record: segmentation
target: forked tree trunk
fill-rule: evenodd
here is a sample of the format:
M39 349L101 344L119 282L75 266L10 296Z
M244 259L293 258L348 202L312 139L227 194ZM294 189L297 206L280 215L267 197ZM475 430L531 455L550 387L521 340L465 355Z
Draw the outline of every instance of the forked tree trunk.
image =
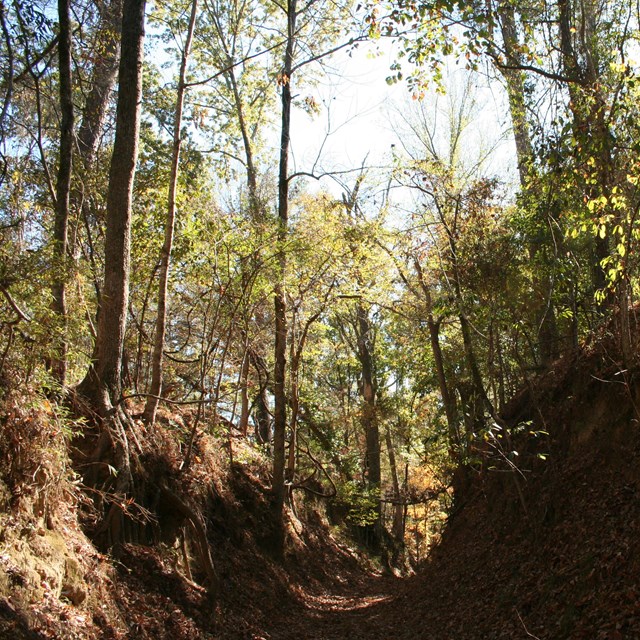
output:
M95 57L96 61L92 70L89 92L86 99L77 136L79 154L87 170L91 167L95 158L109 103L110 95L114 88L118 73L120 42L119 36L122 19L122 0L108 0L99 3L100 17L95 47L97 55Z
M96 2L100 13L94 52L95 61L89 82L90 88L82 112L76 138L78 156L81 162L80 184L71 191L70 210L73 214L70 219L69 236L70 248L75 262L79 261L80 251L79 237L81 224L86 227L90 249L89 258L93 265L94 260L90 230L92 213L90 193L91 173L94 167L101 135L103 131L111 95L117 79L120 47L120 32L122 20L122 0L106 0L102 2ZM98 283L94 282L96 293L99 305L100 292ZM96 331L91 327L94 338Z
M418 276L420 287L423 293L426 307L429 334L439 388L447 420L449 444L453 451L461 445L455 398L449 388L445 371L444 358L440 342L440 324L434 317L431 291L425 279L423 270L418 257L414 256L413 262Z

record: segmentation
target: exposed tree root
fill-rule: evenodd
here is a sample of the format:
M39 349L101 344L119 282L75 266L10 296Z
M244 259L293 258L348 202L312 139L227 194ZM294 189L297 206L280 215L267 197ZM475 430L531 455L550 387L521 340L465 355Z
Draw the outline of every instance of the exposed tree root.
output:
M181 522L186 522L192 533L198 559L206 576L207 588L211 599L215 601L219 590L219 581L210 551L204 524L199 515L178 495L149 474L142 461L143 447L135 432L134 424L121 404L112 405L107 394L93 391L89 397L74 396L75 409L91 419L98 429L97 443L88 458L88 469L84 476L85 483L105 497L104 488L111 484L115 473L115 485L109 488L104 518L94 535L103 547L110 549L113 555L119 556L123 544L130 542L136 543L150 537L146 526L150 520L154 520L158 528L156 538L167 538L167 531L161 531L162 524L156 515L160 504L170 512L178 515ZM145 487L154 487L155 503L148 512L145 506ZM105 475L104 468L111 470L111 477ZM135 514L136 509L143 515Z
M198 557L207 577L207 583L209 594L212 600L216 601L219 590L219 579L216 573L208 542L204 525L198 514L185 502L176 494L165 486L160 487L160 496L164 503L172 509L179 513L187 520L192 531L198 552Z

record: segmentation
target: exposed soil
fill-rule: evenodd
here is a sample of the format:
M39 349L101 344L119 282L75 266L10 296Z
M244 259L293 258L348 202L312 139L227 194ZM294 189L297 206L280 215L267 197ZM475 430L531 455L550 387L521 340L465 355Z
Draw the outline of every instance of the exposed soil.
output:
M604 340L573 358L562 361L514 399L503 415L517 433L513 439L483 451L485 463L458 475L458 497L441 542L415 575L402 579L372 569L363 555L334 538L320 503L301 505L298 518L291 513L285 561L273 558L267 471L257 455L237 442L236 461L229 470L220 442L201 438L193 469L178 481L172 456L156 462L182 495L203 517L221 585L220 597L213 603L206 587L206 578L187 532L188 567L179 542L185 522L170 522L170 514L164 514L162 539L146 544L126 544L117 562L95 549L78 525L83 496L69 478L52 480L58 442L36 437L38 419L50 429L50 415L16 407L4 414L5 429L10 422L15 445L23 431L35 448L38 462L2 458L5 481L0 488L0 638L183 640L211 639L286 640L494 639L504 638L640 640L640 379L638 370L617 365ZM158 447L171 436L168 429L156 436ZM502 465L500 454L509 454L516 466Z
M526 425L510 444L519 453L516 470L508 471L496 461L467 474L441 542L415 576L401 580L390 576L351 574L343 587L304 593L268 622L261 637L277 639L311 638L333 640L345 638L388 639L422 638L435 640L492 638L587 639L596 638L634 640L640 635L640 371L617 364L612 345L603 340L560 362L511 402L503 417L512 425Z

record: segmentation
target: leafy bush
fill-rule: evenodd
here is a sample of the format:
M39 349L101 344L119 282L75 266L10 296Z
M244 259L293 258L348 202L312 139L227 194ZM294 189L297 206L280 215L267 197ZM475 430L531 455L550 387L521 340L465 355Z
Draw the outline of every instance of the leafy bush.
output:
M379 488L369 488L355 481L347 481L337 487L338 491L337 500L344 505L347 511L346 520L352 525L362 527L373 525L377 519L377 512L380 496L380 492Z

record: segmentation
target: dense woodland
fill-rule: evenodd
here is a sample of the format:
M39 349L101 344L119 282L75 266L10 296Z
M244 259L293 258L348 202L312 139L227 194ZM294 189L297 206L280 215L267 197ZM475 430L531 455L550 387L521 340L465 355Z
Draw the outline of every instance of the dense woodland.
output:
M285 557L292 522L306 501L317 503L387 570L406 573L423 561L463 489L484 473L507 477L524 512L526 473L549 462L549 435L544 424L505 418L514 395L598 336L609 340L620 380L632 369L637 349L634 303L637 294L640 193L640 11L635 3L617 0L362 1L330 0L202 0L150 3L139 0L0 0L0 387L6 475L17 474L30 436L19 434L13 423L39 410L62 447L69 460L58 470L85 498L84 528L99 548L117 555L130 543L150 542L161 504L190 523L191 547L213 596L226 588L216 572L217 552L206 544L206 523L178 482L206 458L205 442L216 442L218 461L233 470L261 463L269 514L265 546L276 559ZM390 51L394 61L378 78L402 106L384 113L396 140L386 153L365 153L355 162L323 156L323 148L295 157L312 130L341 117L326 94L343 62ZM490 87L502 118L484 112L480 87Z

